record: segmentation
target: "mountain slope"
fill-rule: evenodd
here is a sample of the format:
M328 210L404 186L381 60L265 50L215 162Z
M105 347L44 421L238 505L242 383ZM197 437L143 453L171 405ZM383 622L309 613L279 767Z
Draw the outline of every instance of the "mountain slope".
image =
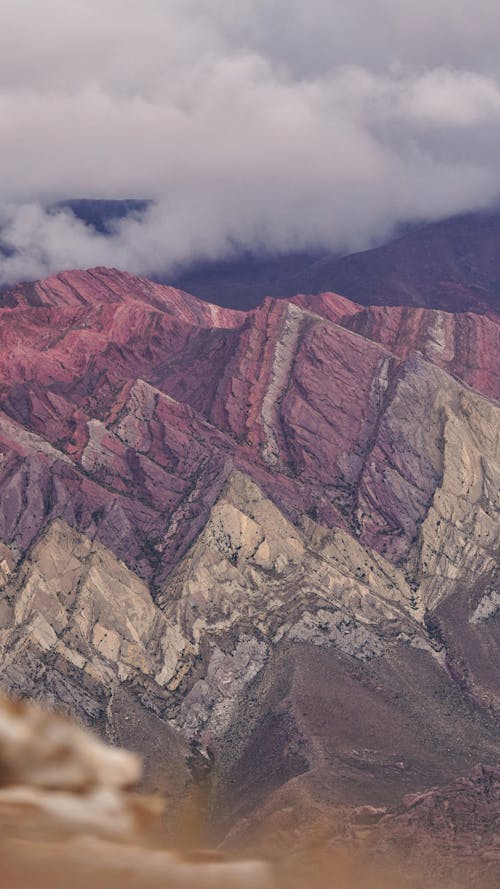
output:
M0 312L0 539L1 543L0 658L4 688L61 704L117 741L149 751L149 780L153 785L174 783L178 793L199 773L209 785L214 828L234 840L293 805L299 817L365 803L396 807L405 793L447 781L498 758L498 520L500 480L500 417L495 318L416 309L365 309L334 294L266 302L250 313L219 309L176 290L111 270L68 273L6 292Z

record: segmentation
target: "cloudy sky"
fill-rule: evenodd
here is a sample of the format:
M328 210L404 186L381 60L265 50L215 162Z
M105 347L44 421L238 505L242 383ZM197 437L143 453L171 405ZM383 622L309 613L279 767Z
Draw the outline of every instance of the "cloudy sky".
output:
M418 0L222 0L0 0L0 220L3 242L13 254L0 260L0 282L37 277L62 268L114 265L136 272L160 273L192 258L224 256L235 243L278 250L322 245L345 251L360 248L384 237L399 221L435 218L488 204L500 194L500 53L500 4L495 0ZM97 235L66 213L47 215L42 206L67 197L151 197L157 203L143 220L127 219L108 240Z

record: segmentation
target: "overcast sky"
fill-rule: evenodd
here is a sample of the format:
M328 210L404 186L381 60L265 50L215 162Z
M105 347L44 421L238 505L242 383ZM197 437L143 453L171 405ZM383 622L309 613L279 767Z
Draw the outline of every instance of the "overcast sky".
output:
M382 237L399 221L434 218L486 205L500 194L500 4L493 0L232 0L0 0L0 217L4 240L16 253L0 262L0 282L37 277L63 268L113 265L144 273L159 273L191 258L225 255L235 242L278 250L322 245L341 250L359 249ZM158 202L143 221L127 220L110 240L97 235L67 214L47 215L41 206L66 197L152 197Z

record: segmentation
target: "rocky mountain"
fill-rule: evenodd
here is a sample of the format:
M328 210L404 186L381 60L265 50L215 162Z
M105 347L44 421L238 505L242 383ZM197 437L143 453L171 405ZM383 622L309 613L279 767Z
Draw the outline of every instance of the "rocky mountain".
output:
M398 811L388 815L359 811L356 816L359 823L377 820L377 825L371 830L368 842L378 855L391 857L396 850L405 855L413 868L428 885L438 878L441 885L460 885L465 878L473 885L481 884L488 886L495 885L500 859L500 769L477 767L472 774L444 787L430 789L423 794L408 795ZM474 863L474 871L470 872L471 859Z
M113 230L113 226L122 219L132 216L138 217L144 214L153 202L147 199L102 199L74 198L60 201L48 206L49 211L68 210L75 216L100 234L109 235Z
M68 709L113 741L146 753L148 785L181 794L195 780L203 786L215 836L234 848L264 829L280 833L366 805L396 813L403 797L460 779L479 764L491 769L499 760L498 583L500 423L499 316L415 308L362 306L332 293L267 301L251 312L222 309L177 290L110 269L66 273L4 292L0 312L0 663L3 689Z

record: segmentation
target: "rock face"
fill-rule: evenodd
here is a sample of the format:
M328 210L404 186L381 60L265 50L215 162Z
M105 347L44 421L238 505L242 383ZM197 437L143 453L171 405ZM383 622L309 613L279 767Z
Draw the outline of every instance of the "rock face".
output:
M396 850L410 860L417 871L444 882L453 880L456 886L468 878L474 884L479 878L484 885L495 885L500 871L500 768L478 766L471 775L441 788L433 788L424 793L406 796L398 812L382 817L369 839L370 845L377 849L378 854L391 855ZM469 874L472 862L475 872ZM433 868L429 874L429 863Z
M315 296L304 296L294 297L294 302L352 330L384 346L405 361L410 355L415 354L440 367L486 396L498 400L500 396L500 384L498 354L500 347L500 332L499 317L491 313L487 315L475 315L471 313L457 314L434 310L393 306L372 306L365 308L341 299L335 294L326 293Z
M177 290L111 270L68 273L6 292L0 312L0 660L4 689L62 706L115 741L146 753L148 783L180 795L196 775L204 777L215 834L233 843L292 808L298 820L343 806L396 807L403 797L498 762L498 532L500 436L498 318L418 309L363 307L330 293L266 303L249 313L219 309Z

